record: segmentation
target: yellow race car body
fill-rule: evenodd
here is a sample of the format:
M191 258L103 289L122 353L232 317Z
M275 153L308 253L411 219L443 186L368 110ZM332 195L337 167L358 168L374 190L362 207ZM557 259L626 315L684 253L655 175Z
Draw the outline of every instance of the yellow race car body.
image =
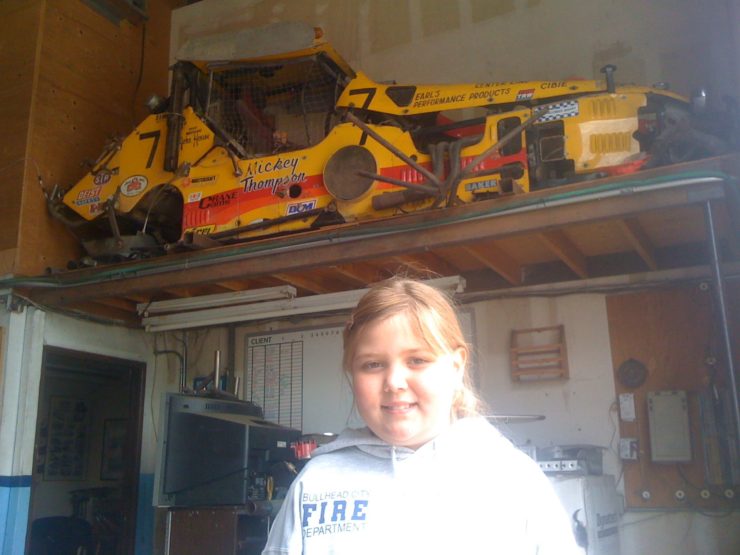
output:
M174 67L171 97L124 139L110 143L90 172L75 185L49 200L52 213L74 229L91 255L98 258L125 258L159 253L164 246L214 244L457 204L509 193L520 193L646 162L665 128L689 117L688 100L664 90L644 87L616 87L609 72L606 81L546 81L427 85L380 84L351 69L326 41L306 34L307 44L286 52L223 60L223 53L183 60Z

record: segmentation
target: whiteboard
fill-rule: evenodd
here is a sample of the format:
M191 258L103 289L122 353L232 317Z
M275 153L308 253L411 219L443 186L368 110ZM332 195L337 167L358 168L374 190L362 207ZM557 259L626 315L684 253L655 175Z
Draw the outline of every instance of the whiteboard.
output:
M348 380L341 367L343 326L326 326L245 335L244 340L244 399L254 402L264 409L265 419L301 430L306 434L321 433L338 433L347 427L360 427L364 425L353 407L352 395ZM466 310L459 313L464 334L471 347L471 353L475 352L475 337L472 313ZM471 363L471 372L475 375L474 359Z

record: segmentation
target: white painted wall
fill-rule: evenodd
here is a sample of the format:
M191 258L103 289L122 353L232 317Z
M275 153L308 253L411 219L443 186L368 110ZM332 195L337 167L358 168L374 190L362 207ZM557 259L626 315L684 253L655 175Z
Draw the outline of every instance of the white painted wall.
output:
M519 80L558 80L569 77L600 78L599 69L608 62L618 65L618 81L648 85L663 80L684 95L703 85L718 94L736 94L740 77L740 54L737 50L737 7L733 1L665 0L644 1L578 0L356 0L205 0L172 12L171 55L187 38L280 21L304 21L324 29L326 37L353 66L377 80L394 79L400 83L494 81Z
M618 437L613 374L605 298L603 294L582 294L569 296L495 300L471 304L474 311L478 365L477 379L481 395L494 414L545 415L542 421L498 426L516 444L542 446L569 444L587 444L603 447L605 472L620 478L621 466L615 452ZM622 553L626 555L649 553L656 555L733 555L740 551L740 513L722 519L709 517L696 513L671 513L648 511L626 513L621 530ZM510 330L564 324L569 358L570 379L521 383L510 380L509 359ZM328 319L309 319L292 324L283 322L265 322L237 328L237 337L253 334L342 324L343 317ZM337 405L331 394L315 391L312 401L334 415L335 425L341 428L346 422L346 412L333 410ZM334 376L336 387L328 388L332 391L344 386L336 357L342 348L327 349L327 359L316 362ZM237 372L244 377L244 341L236 341Z

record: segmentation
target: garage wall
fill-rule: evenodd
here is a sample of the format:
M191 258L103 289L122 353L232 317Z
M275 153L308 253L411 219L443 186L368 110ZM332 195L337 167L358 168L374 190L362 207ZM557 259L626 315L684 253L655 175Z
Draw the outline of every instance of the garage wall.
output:
M281 21L304 21L323 28L327 38L352 65L377 80L394 79L401 83L531 80L558 80L571 77L600 78L599 69L608 62L618 65L617 81L644 84L667 81L675 91L687 94L701 85L718 94L736 94L740 73L727 68L739 68L737 49L737 8L732 1L715 0L708 5L697 0L615 1L541 0L358 0L350 3L342 0L206 0L173 11L170 57L188 37Z
M170 11L180 0L148 0L147 5L149 19L146 26L112 22L80 0L8 0L0 3L0 19L4 23L0 46L0 63L7 78L0 83L0 115L5 131L0 138L0 215L4 224L0 237L0 275L40 275L47 267L64 268L67 261L80 257L78 242L59 223L49 217L41 184L49 193L56 184L66 188L84 176L84 160L96 160L108 139L116 134L127 134L145 115L144 101L153 91L163 95L167 89L167 48Z

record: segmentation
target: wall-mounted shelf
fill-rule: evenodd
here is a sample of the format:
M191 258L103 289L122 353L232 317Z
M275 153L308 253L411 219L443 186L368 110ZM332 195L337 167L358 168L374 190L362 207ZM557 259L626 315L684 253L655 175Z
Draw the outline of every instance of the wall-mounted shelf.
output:
M510 349L512 379L516 381L569 378L569 374L564 329L563 325L551 326L526 329L512 330Z

